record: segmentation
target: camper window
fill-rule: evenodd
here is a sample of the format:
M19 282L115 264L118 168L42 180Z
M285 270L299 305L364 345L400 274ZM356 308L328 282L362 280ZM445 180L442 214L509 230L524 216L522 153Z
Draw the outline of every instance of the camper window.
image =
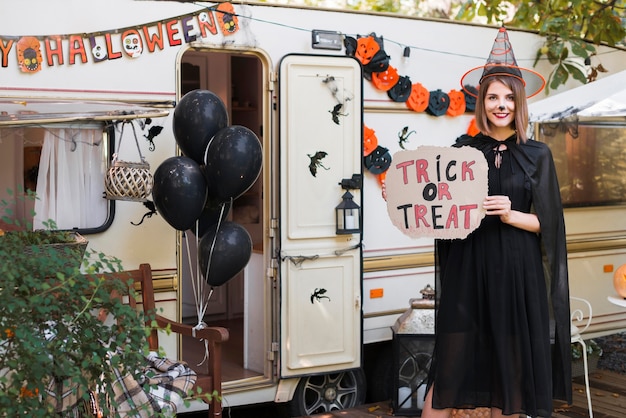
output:
M573 121L569 123L562 122L540 123L538 131L538 140L547 143L552 151L558 175L564 207L591 206L601 206L626 203L626 123L606 123Z
M104 186L104 174L110 157L107 132L104 123L84 123L77 122L69 124L31 125L27 127L10 127L0 128L0 198L7 199L8 190L16 191L29 189L37 193L37 201L17 202L12 214L15 218L32 220L33 228L45 228L44 223L51 219L55 222L58 229L77 229L84 233L95 232L108 224L111 211L109 202L103 198Z

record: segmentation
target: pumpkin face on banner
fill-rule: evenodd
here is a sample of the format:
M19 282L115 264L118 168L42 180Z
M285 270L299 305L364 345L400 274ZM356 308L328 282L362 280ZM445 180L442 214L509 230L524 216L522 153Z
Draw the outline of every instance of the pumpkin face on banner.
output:
M448 94L449 98L449 106L446 112L447 116L458 116L464 113L466 108L465 101L465 96L463 92L455 90L451 90Z
M357 40L357 45L355 53L355 58L357 58L363 65L367 65L372 59L376 53L380 50L380 46L376 40L372 35L367 37L362 37Z
M198 251L198 259L202 274L209 285L216 287L225 283L239 273L249 262L252 252L252 241L248 232L241 225L228 221L220 223L218 231L217 224L210 228L207 232L200 240Z
M441 116L445 114L449 107L450 102L448 94L441 90L438 90L430 92L429 103L427 109L428 113L434 116Z
M411 92L406 102L407 107L412 110L416 112L422 112L426 110L429 104L430 92L420 83L414 83L412 86Z
M205 178L199 165L189 157L181 156L169 157L158 166L154 174L154 183L152 191L153 200L158 213L175 229L183 231L192 227L204 209L207 196L207 186Z
M389 66L386 71L375 73L372 74L372 82L375 87L380 90L385 91L389 91L393 87L394 87L399 80L399 76L396 68Z
M375 134L374 130L364 125L364 134L363 145L364 157L370 154L377 148L378 144L378 140Z
M206 176L211 197L224 201L237 198L251 187L259 176L262 166L262 149L260 141L252 131L244 126L232 125L221 130L214 136L208 145L204 159Z
M226 107L220 98L211 91L198 89L189 92L182 97L174 109L173 118L173 131L175 139L183 154L199 164L203 164L203 158L208 144L213 136L220 130L228 126L228 115Z

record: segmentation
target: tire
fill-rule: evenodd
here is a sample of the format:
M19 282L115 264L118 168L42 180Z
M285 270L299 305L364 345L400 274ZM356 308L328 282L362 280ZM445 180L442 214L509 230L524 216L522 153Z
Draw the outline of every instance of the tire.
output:
M293 397L288 405L290 417L296 417L305 416L337 410L353 408L364 403L366 389L365 376L362 369L353 369L351 370L321 375L302 377L299 382Z

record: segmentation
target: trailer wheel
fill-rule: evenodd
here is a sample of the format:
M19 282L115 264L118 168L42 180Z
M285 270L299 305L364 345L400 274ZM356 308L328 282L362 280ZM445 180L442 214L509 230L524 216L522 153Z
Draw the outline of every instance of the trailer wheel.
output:
M293 398L289 403L289 412L291 417L305 416L337 410L352 408L364 403L366 386L365 380L365 376L362 369L354 369L346 371L322 375L303 377L299 382L295 392Z

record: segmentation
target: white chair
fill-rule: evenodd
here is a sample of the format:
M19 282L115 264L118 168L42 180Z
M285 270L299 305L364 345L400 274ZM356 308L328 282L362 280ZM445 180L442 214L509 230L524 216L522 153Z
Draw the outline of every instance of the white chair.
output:
M575 297L570 297L570 300L574 302L571 308L571 342L580 344L582 348L585 386L589 412L589 417L593 418L593 414L589 382L589 378L587 354L587 349L586 344L583 339L582 334L586 331L590 324L592 319L592 306L587 300ZM585 318L585 310L588 310L588 314ZM577 306L583 306L582 308L578 308Z

